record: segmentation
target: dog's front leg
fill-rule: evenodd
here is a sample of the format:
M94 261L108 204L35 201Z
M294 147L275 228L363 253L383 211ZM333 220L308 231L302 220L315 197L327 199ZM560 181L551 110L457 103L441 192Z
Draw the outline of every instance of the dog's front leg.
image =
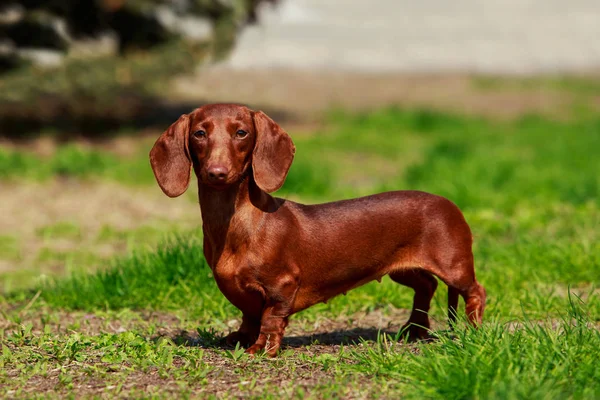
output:
M260 333L256 342L251 347L246 350L247 353L254 354L264 349L267 354L272 357L276 356L280 348L285 329L288 324L289 311L285 312L286 309L289 310L287 306L281 303L279 303L273 306L265 308L261 322Z
M242 320L241 326L238 330L227 335L224 339L226 344L230 346L235 346L239 342L243 347L247 347L255 343L257 339L260 332L260 328L261 324L260 317L250 316L244 313Z
M265 288L265 292L267 300L261 319L260 333L256 342L245 352L252 354L264 349L267 354L272 357L276 356L280 348L285 329L288 324L288 319L291 314L295 297L299 287L296 279L291 277L279 277L276 283Z

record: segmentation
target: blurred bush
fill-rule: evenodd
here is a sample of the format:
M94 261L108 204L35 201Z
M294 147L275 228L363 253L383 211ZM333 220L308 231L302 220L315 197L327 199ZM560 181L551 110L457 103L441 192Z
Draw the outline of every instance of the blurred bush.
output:
M0 3L0 136L16 139L35 137L42 131L66 140L75 135L102 137L124 128L138 129L154 124L161 126L193 107L189 105L166 104L162 100L170 78L177 74L191 72L202 60L222 58L231 47L240 28L255 20L255 12L259 3L270 0L26 0Z
M90 57L105 55L115 55L131 49L146 49L180 37L195 42L217 41L214 52L221 53L229 48L233 42L237 30L247 22L254 20L256 7L263 0L51 0L27 0L8 2L0 6L0 65L6 69L19 66L27 62L49 66L60 64L65 56Z

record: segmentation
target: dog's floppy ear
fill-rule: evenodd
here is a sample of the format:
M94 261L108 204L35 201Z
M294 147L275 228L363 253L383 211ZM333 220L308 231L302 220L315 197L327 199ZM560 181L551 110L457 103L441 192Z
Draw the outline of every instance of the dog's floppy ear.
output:
M295 151L295 147L289 135L277 124L262 111L258 111L253 114L256 136L256 141L252 157L252 167L254 179L258 186L267 193L273 192L279 189L283 184L293 160Z
M165 194L170 197L175 197L179 196L185 192L189 184L191 169L191 161L188 148L189 126L189 116L184 114L165 131L159 138L154 145L150 153L150 161L154 174L159 185Z

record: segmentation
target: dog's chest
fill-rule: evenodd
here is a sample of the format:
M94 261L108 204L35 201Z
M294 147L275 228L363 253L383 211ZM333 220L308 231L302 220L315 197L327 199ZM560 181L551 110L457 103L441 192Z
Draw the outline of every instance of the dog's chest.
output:
M263 295L260 289L260 285L247 266L247 262L243 257L235 255L219 261L213 270L213 275L220 290L233 305L245 312L251 312L256 309L260 309L263 299Z

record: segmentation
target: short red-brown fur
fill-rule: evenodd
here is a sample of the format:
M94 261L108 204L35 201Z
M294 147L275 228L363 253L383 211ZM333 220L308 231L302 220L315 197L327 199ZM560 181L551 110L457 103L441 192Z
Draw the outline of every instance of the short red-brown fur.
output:
M475 280L471 231L459 209L447 199L420 191L395 191L355 199L316 205L304 205L267 194L281 187L292 162L295 150L291 137L265 114L232 104L216 104L201 107L180 118L158 139L151 153L152 166L159 184L166 194L173 197L185 192L191 167L197 175L204 234L204 253L220 290L243 314L241 328L227 336L228 343L241 342L250 354L264 349L271 357L277 354L290 315L371 281L387 275L396 282L413 288L415 292L412 314L404 327L409 338L424 338L428 336L430 303L437 286L436 276L448 285L448 314L451 322L455 321L459 295L465 299L468 319L475 327L481 323L486 299L485 289ZM227 175L217 184L210 180L208 172L217 167ZM198 129L207 132L203 137L194 134ZM236 136L240 130L248 136Z

